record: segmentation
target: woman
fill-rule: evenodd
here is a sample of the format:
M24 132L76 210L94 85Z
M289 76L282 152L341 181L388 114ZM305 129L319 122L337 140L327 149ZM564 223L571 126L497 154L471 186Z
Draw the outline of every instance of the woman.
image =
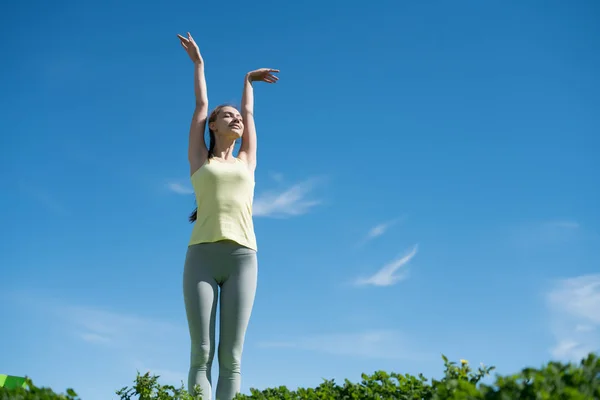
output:
M276 83L278 70L264 68L249 72L244 79L241 112L229 105L220 105L213 110L208 119L210 146L206 147L204 139L205 125L207 121L208 103L203 59L192 36L188 33L186 38L178 34L181 44L194 63L194 84L196 104L189 133L188 155L191 180L196 197L197 207L190 217L190 222L195 222L185 260L183 280L183 292L191 342L191 356L187 389L193 394L194 385L199 385L204 399L211 399L211 368L215 350L215 316L220 287L220 325L218 355L219 375L216 391L216 400L231 400L240 390L240 366L245 334L253 306L257 281L257 247L252 218L252 206L254 191L254 173L256 166L256 134L253 113L253 81ZM241 137L242 141L237 158L233 154L235 141Z

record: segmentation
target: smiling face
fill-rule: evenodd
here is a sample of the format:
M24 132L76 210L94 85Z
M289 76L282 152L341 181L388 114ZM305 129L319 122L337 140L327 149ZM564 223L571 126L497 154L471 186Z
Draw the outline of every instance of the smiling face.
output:
M239 138L243 135L244 126L242 118L239 112L236 108L229 106L223 106L214 111L209 122L209 127L216 135L230 137Z

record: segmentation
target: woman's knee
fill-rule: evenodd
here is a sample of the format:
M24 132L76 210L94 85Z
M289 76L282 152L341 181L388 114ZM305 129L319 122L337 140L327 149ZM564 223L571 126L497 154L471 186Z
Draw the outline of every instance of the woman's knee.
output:
M214 355L214 351L208 343L204 344L198 344L192 343L191 352L192 350L191 365L192 367L197 368L209 367L213 360Z
M220 348L218 358L219 356L219 365L220 369L224 369L233 373L239 373L241 368L241 359L242 353L241 349L237 348Z

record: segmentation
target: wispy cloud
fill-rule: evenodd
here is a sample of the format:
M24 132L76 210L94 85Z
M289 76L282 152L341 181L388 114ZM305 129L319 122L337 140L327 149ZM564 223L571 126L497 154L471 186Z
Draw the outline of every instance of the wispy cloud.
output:
M131 384L136 372L160 375L160 382L180 386L182 382L187 385L187 369L189 361L189 333L184 320L173 321L169 318L158 318L146 313L144 315L88 306L27 290L13 290L8 292L0 293L0 300L9 299L11 303L22 308L37 325L45 327L38 340L41 346L52 346L59 349L63 360L78 360L74 363L69 361L60 366L64 376L75 376L78 383L76 389L82 398L97 399L110 398L115 389ZM39 380L50 380L53 386L62 387L62 381L44 371L52 360L44 358L33 368L31 374ZM94 360L94 368L98 371L102 370L107 378L105 383L99 385L96 379L82 372L77 363L87 359Z
M553 221L548 221L542 224L543 227L547 229L576 229L580 228L581 225L577 222L572 220L557 220Z
M100 334L91 332L89 331L85 331L87 332L81 332L77 334L78 337L84 341L90 343L107 344L111 342L111 340L108 336L104 336Z
M309 197L318 182L318 179L309 179L282 190L274 190L268 191L256 196L253 206L253 215L259 217L287 217L296 216L308 213L313 208L321 203L321 201Z
M392 227L401 221L404 218L396 218L378 224L373 227L369 230L367 234L359 244L363 245L367 242L383 235Z
M274 172L270 172L269 175L274 181L279 183L283 182L284 177L282 173Z
M592 351L600 351L600 274L592 274L559 280L549 292L546 299L551 312L552 331L557 341L551 350L552 356L556 358L577 361Z
M179 182L171 181L172 182L167 182L166 187L171 191L178 194L185 195L193 194L194 192L192 188Z
M42 306L58 322L66 337L70 337L88 346L89 351L100 348L105 357L130 370L138 370L143 373L149 371L154 374L162 375L171 383L179 385L184 374L175 371L184 363L189 350L189 339L186 327L167 320L149 317L110 311L78 305L70 305L51 300ZM154 369L149 367L158 367Z
M253 215L257 217L265 217L282 218L296 216L308 213L315 207L321 204L320 200L310 197L313 191L319 182L319 179L312 178L281 189L272 189L256 195L253 204ZM182 195L189 195L194 193L192 187L179 181L174 180L166 183L165 185L168 190L174 193ZM278 183L283 183L283 175L276 173L270 173L272 179Z
M368 330L368 331L349 333L332 333L301 337L290 340L258 342L258 346L262 348L283 348L312 351L335 355L387 359L417 359L422 360L424 354L417 354L414 349L414 344L410 342L401 332L393 330Z
M414 245L412 249L406 254L392 261L385 265L378 271L374 274L366 278L362 277L356 279L355 284L359 286L369 285L378 286L391 286L407 278L409 273L405 267L417 253L418 245ZM402 271L398 271L401 269L402 267Z
M174 337L185 340L185 328L163 320L119 313L81 306L57 305L52 309L63 321L70 334L81 340L89 343L106 345L120 351L125 350L132 352L143 351L150 349L156 344Z
M579 222L569 219L558 219L523 225L517 229L513 237L514 243L519 247L531 248L536 246L545 247L549 245L559 245L571 243L577 239L581 239L586 235Z

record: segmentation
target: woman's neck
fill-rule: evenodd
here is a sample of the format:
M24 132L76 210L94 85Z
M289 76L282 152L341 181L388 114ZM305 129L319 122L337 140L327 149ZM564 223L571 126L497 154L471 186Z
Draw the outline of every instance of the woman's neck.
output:
M213 157L219 158L227 161L235 158L234 155L235 139L222 139L216 141L213 151Z

